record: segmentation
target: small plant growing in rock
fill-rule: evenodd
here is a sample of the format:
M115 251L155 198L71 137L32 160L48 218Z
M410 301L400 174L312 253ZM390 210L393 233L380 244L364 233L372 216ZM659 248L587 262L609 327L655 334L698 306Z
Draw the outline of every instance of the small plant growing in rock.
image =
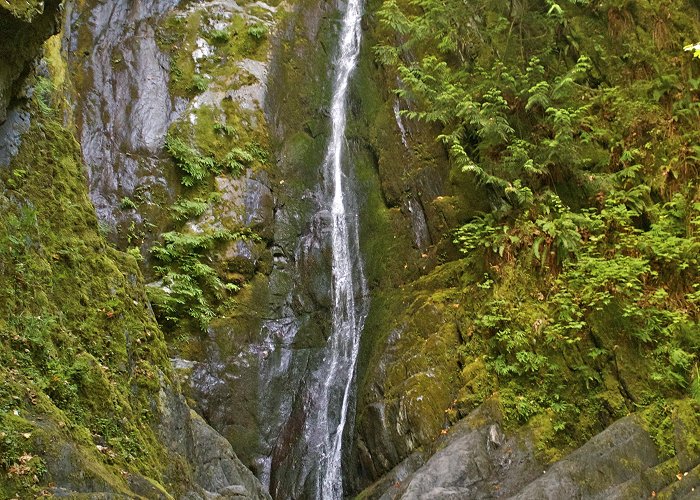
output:
M191 83L188 87L188 91L196 94L200 94L206 91L208 87L208 80L203 76L199 74L193 75Z
M179 199L171 208L171 212L176 220L180 221L185 220L202 215L210 205L209 201L199 198L190 200L188 199Z
M137 206L133 200L127 196L123 197L120 201L120 207L122 210L135 209L137 208Z
M224 160L224 167L228 169L233 175L240 175L254 159L253 155L245 149L234 147L226 156Z
M214 125L214 131L219 134L229 137L233 137L237 136L236 132L234 127L228 124L219 122Z
M249 36L255 40L259 41L263 40L266 36L268 32L267 27L261 23L257 23L250 26L247 31Z
M127 253L132 256L139 262L143 261L143 257L142 255L139 247L131 247L127 249Z
M236 292L239 288L237 284L223 282L215 270L205 262L207 252L222 242L240 239L257 239L256 235L247 230L235 231L217 230L209 233L197 234L170 232L163 235L163 245L155 245L151 252L160 265L155 266L154 270L161 278L161 286L150 286L148 291L149 297L156 310L156 314L168 323L177 324L181 319L188 318L196 321L201 329L205 330L215 315L212 299L221 299L229 292Z
M212 43L222 45L226 43L230 40L230 33L227 29L221 30L217 29L210 32L209 36L212 42Z
M215 162L213 158L201 154L196 150L185 143L182 139L168 135L165 141L165 147L167 151L173 158L177 167L181 170L183 174L181 182L185 187L191 187L205 179L210 171L215 168Z
M34 100L41 113L46 114L50 114L52 111L51 102L54 89L52 81L47 78L39 77L34 88Z

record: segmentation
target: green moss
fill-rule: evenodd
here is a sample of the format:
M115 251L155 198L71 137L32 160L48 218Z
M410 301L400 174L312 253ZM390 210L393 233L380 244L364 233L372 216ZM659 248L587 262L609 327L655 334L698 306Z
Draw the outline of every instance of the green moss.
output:
M171 55L171 91L176 95L192 97L205 91L209 85L219 88L230 88L238 78L244 77L243 71L235 64L245 58L263 61L267 59L270 44L267 34L268 26L264 23L247 21L247 14L235 12L227 16L220 12L194 8L184 12L174 11L159 28L158 41L161 49ZM192 55L200 48L201 40L205 40L212 54L200 57L195 61ZM269 24L275 19L267 10L259 13Z
M676 402L673 409L672 418L674 429L674 443L675 453L678 458L681 469L687 470L700 464L700 411L698 402L693 399L687 399Z
M0 198L4 216L0 222L0 299L1 316L8 319L0 324L0 361L3 378L10 386L0 393L0 406L12 416L16 412L33 428L41 427L40 419L47 417L52 424L42 431L50 441L53 431L61 442L77 440L83 446L104 446L104 452L90 458L104 463L104 471L122 469L148 475L158 481L163 479L166 452L156 436L150 414L152 395L159 390L158 373L170 375L171 371L163 338L150 313L136 260L108 246L100 234L92 205L87 196L78 144L69 132L49 114L35 113L30 130L24 135L20 151L1 180L8 187ZM38 481L1 483L21 495L37 490L45 476L37 473ZM35 441L28 439L20 451L37 456L45 452ZM8 448L2 455L15 463L16 453ZM129 491L123 484L114 491ZM7 472L13 464L2 464Z

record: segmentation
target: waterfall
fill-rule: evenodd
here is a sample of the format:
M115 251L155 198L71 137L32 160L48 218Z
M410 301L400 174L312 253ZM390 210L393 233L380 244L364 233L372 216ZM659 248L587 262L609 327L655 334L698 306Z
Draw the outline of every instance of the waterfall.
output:
M324 162L324 171L328 184L328 191L332 192L331 212L333 305L332 326L324 360L325 375L318 400L327 406L319 405L322 438L319 471L320 487L319 496L324 500L343 498L341 459L343 433L351 410L351 399L361 332L366 314L365 308L366 282L359 253L358 236L358 215L348 210L354 200L348 178L343 171L343 154L345 150L345 136L348 88L350 78L356 66L360 48L362 5L362 0L349 0L343 18L334 78L331 108L331 134Z

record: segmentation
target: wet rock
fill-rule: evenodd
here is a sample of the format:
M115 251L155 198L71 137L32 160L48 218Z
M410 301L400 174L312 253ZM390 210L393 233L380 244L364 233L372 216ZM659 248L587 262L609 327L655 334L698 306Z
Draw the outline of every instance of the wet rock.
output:
M159 432L172 451L183 456L192 466L192 481L197 487L189 492L189 498L209 498L213 495L224 498L243 496L247 498L268 499L269 495L250 470L242 464L234 453L230 443L203 420L204 419L186 405L183 396L176 393L164 384L161 389L158 410L160 423Z
M245 226L259 231L263 237L269 237L272 226L274 201L266 174L262 172L255 174L247 170L242 177L218 176L215 180L217 190L221 195L221 204L206 217L218 218L228 227Z
M231 498L266 499L270 498L258 480L236 457L229 442L212 428L197 414L188 408L182 396L162 378L160 394L153 400L158 418L158 431L169 452L171 452L169 467L166 471L166 483L176 490L169 492L153 480L137 473L119 474L104 465L99 457L100 448L78 444L65 436L61 428L50 419L38 420L41 430L37 435L38 443L44 451L43 456L48 472L47 480L54 485L50 488L56 497L129 498L170 499L175 491L183 491L178 497L199 500L214 498Z
M496 405L487 403L475 411L450 430L443 443L439 444L439 450L432 455L424 465L400 484L399 493L394 495L390 491L382 498L424 499L431 498L452 498L456 499L473 498L504 497L518 491L525 484L537 476L540 468L533 456L531 444L513 437L508 438L501 429L500 416Z
M658 461L656 448L650 437L633 416L623 418L592 438L582 447L548 468L542 466L534 456L534 444L526 434L516 435L505 434L500 425L500 414L495 404L486 403L450 429L449 434L430 447L434 452L423 465L402 480L398 479L406 466L404 462L388 475L393 481L383 480L364 492L367 497L387 499L471 498L552 499L571 498L614 499L647 497L653 490L661 490L668 484L669 476L665 468L655 472ZM683 492L692 492L693 476L689 478ZM671 465L669 470L676 470L677 465ZM674 491L680 487L673 485Z
M21 135L28 130L30 125L30 116L28 112L21 109L15 108L8 111L6 122L0 124L0 167L5 167L9 165L12 158L18 153L21 142Z
M295 122L296 118L316 116L319 106L305 104L298 93L312 94L317 101L316 87L299 82L298 78L316 80L323 87L329 57L306 39L294 36L296 28L305 31L309 24L323 20L326 35L330 35L332 5L307 1L286 18L282 27L271 31L285 39L272 42L280 50L269 63L245 59L236 63L236 71L245 78L238 88L212 84L198 99L200 106L231 99L244 110L264 105L266 121L279 120L280 129L273 125L271 140L277 163L269 168L270 180L258 172L233 179L217 179L217 189L222 195L220 206L212 217L228 224L249 224L260 234L270 249L258 255L253 245L237 245L224 249L225 264L242 264L243 257L256 263L256 273L238 295L234 309L227 318L213 322L201 347L189 381L190 393L205 417L232 442L239 456L281 497L304 497L304 477L309 471L300 470L294 462L304 451L297 448L315 369L320 363L328 332L330 295L330 266L327 246L322 240L328 221L320 212L318 187L325 140L303 137L299 141L276 134L277 129L292 130L305 121ZM290 71L286 64L297 65L297 57L302 57L300 64L314 70ZM290 100L277 98L290 93ZM258 112L257 123L263 115Z
M107 2L92 0L88 5L71 13L68 37L70 66L81 76L75 82L80 98L77 102L77 120L83 157L88 168L90 194L100 219L112 225L132 219L133 213L122 213L118 205L124 196L133 196L139 188L138 196L145 199L150 210L151 223L161 219L157 206L160 196L171 200L174 195L167 170L159 159L168 127L182 112L181 105L168 94L169 60L159 49L156 42L156 22L178 3L174 0L157 0L153 2L130 2L126 0Z
M455 377L450 370L458 364L457 354L458 336L454 323L445 320L445 314L451 305L433 299L434 283L422 282L409 291L398 290L375 301L367 323L372 336L383 339L383 345L373 353L374 364L366 376L366 385L360 398L356 428L357 442L366 446L368 452L360 463L363 473L372 478L378 478L419 448L429 445L439 435L445 424L445 410L450 407L461 384L459 377ZM446 282L462 274L463 270L457 265L446 265L441 271Z
M404 209L409 215L411 222L414 245L420 250L425 250L432 242L425 212L420 202L415 199L407 199L404 204Z
M696 500L700 494L700 466L696 466L692 470L681 473L681 478L674 477L669 485L659 490L656 497L660 499L687 500ZM642 494L646 496L650 490L648 487ZM627 495L627 497L621 495L620 498L632 498L634 495Z
M376 482L362 492L362 498L369 500L379 499L384 500L388 500L392 498L401 491L400 489L407 479L421 467L424 465L429 456L429 452L414 452L401 462L388 473Z
M239 103L243 109L254 111L260 108L265 99L268 65L264 62L247 59L238 62L238 67L245 72L253 76L256 83L242 86L237 89L228 92L226 97L230 98Z

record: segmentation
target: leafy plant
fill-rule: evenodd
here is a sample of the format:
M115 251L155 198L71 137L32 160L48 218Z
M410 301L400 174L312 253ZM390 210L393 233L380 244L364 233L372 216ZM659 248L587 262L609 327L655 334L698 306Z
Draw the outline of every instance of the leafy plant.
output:
M214 124L214 131L219 134L226 136L232 137L236 137L236 131L234 127L230 125L225 123L218 122Z
M175 219L176 220L181 221L202 215L210 206L210 202L201 198L189 199L180 198L170 209Z
M247 32L250 37L257 41L260 41L266 37L268 32L267 26L261 23L256 23L249 26Z
M192 79L188 87L188 91L195 94L200 94L206 91L209 84L209 80L204 76L196 72L192 77Z
M240 175L255 158L251 153L244 149L236 147L231 149L224 159L223 165L228 171L234 175Z
M190 318L196 321L200 328L205 329L215 314L210 298L222 298L226 293L238 291L238 284L223 282L215 270L205 262L206 252L222 242L238 239L254 239L258 237L249 231L216 230L211 232L198 234L171 232L163 234L163 245L153 245L151 252L158 263L153 269L161 277L161 283L150 287L149 296L162 320L175 325L183 318Z
M125 196L121 199L120 204L120 208L123 210L134 209L138 208L135 202L130 198Z
M227 43L230 39L230 34L229 30L225 29L216 29L209 32L209 37L214 44L219 44L219 45Z
M212 157L203 155L179 138L168 135L165 141L165 146L167 151L173 158L177 167L180 169L183 174L181 181L184 186L190 187L201 182L206 179L209 173L215 170L215 162Z
M41 112L46 115L52 113L52 96L55 90L53 83L50 79L42 77L38 77L34 89L34 101Z

